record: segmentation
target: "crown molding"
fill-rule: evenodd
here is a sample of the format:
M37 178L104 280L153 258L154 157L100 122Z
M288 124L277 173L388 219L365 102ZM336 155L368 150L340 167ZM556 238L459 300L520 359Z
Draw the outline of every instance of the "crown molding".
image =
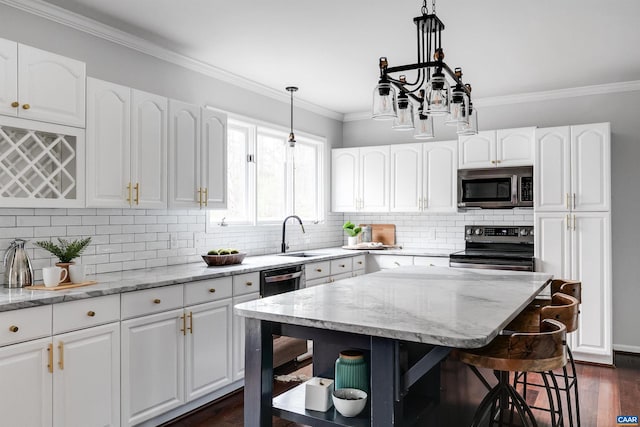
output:
M620 82L553 90L492 97L482 98L474 98L473 102L476 107L487 107L539 102L577 97L599 95L626 92L640 91L640 80L634 81ZM343 121L348 122L370 119L370 112L345 113Z
M288 94L282 93L257 82L244 78L212 65L186 56L170 50L144 39L57 6L38 0L0 0L1 3L26 12L92 35L154 57L177 65L270 98L283 102L288 103L290 98ZM296 103L299 108L339 121L343 121L345 115L297 98Z

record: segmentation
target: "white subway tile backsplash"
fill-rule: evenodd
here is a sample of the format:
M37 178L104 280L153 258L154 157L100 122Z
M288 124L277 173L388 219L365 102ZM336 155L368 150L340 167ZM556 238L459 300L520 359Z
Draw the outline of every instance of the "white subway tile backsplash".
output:
M58 226L54 227L37 227L31 228L34 238L57 237L63 237L67 236L68 232L67 227L63 226Z
M64 215L66 216L51 216L51 226L78 226L82 225L82 216L70 216Z
M47 226L51 226L51 220L50 216L18 216L16 219L16 225L19 227L28 227Z
M68 226L66 229L66 236L91 236L96 234L96 226ZM108 233L103 233L106 234Z
M123 226L121 225L96 225L95 228L95 234L101 235L102 234L119 234L123 233Z
M109 218L109 224L116 225L134 224L134 217L130 215L125 215L119 216L115 215L111 215Z

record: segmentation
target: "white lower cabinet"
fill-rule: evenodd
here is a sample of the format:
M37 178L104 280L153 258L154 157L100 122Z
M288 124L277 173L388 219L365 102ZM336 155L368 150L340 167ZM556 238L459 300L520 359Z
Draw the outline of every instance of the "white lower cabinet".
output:
M609 364L613 364L612 337L612 299L610 214L605 212L544 213L535 213L536 243L536 270L553 274L555 278L578 280L582 282L582 300L580 311L578 331L569 340L575 360Z
M233 371L233 381L239 380L244 378L245 354L245 318L234 314L233 317L233 361L232 365ZM260 298L259 292L255 292L235 297L233 299L233 305L255 300Z
M52 396L53 384L50 369L49 355L51 351L51 337L8 346L0 348L0 391L3 397L0 402L1 425L27 427L48 427L52 425Z
M359 255L355 257L348 257L326 261L311 263L305 265L305 287L310 287L329 283L363 274L365 271L365 255Z

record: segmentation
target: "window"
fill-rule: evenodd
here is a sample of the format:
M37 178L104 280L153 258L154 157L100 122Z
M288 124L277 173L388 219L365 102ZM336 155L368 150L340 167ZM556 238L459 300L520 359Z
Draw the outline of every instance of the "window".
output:
M219 224L224 217L224 223L237 224L270 224L282 221L287 215L296 214L306 221L320 221L324 219L323 202L322 196L324 192L323 165L324 139L296 133L296 145L292 148L287 144L288 130L246 120L229 118L228 123L228 172L228 204L226 210L212 210L209 214L209 224Z

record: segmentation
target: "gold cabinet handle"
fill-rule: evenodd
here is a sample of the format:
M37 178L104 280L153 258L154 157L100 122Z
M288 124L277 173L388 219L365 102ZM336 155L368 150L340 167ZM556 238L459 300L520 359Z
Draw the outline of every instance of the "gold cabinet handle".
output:
M570 226L571 222L570 216L568 213L566 216L566 229L569 230L571 229L571 224Z
M127 186L128 195L127 199L127 203L128 202L130 206L132 202L132 185L130 181Z
M207 207L208 205L208 188L204 188L203 193L204 191L204 206Z
M210 288L209 291L211 293L215 293L216 291L216 289L214 288Z
M92 317L93 317L97 314L93 311L88 311L87 314L87 316Z
M182 328L179 330L184 334L182 335L186 335L186 315L183 314L180 318L182 321Z
M16 108L18 108L20 104L18 103L20 102L15 101L11 103L11 107Z
M9 327L9 331L15 333L17 333L19 329L19 327L17 326L13 325Z
M23 104L22 107L25 111L26 110L30 109L30 104L26 103L28 104Z
M188 328L191 334L193 334L193 313L191 312L190 311L188 315L189 319L189 326Z
M162 303L161 302L161 299L156 298L156 299L153 300L153 303L158 304Z
M574 213L573 218L573 229L575 232L576 228L576 216Z
M566 209L569 209L570 207L570 197L569 193L566 193Z
M254 284L250 281L248 281L247 283L246 281L246 286L251 286Z
M48 371L49 373L53 373L53 344L48 344L47 350L48 354L48 366L47 364Z
M135 204L138 205L139 205L140 189L140 184L138 183L136 183L135 187L134 187L136 192L136 196L134 200Z
M58 362L60 370L64 370L64 344L61 340L58 345L59 355L59 362Z
M576 193L573 193L573 209L576 209Z
M202 207L202 188L199 187L197 191L198 195L198 202L200 207Z

